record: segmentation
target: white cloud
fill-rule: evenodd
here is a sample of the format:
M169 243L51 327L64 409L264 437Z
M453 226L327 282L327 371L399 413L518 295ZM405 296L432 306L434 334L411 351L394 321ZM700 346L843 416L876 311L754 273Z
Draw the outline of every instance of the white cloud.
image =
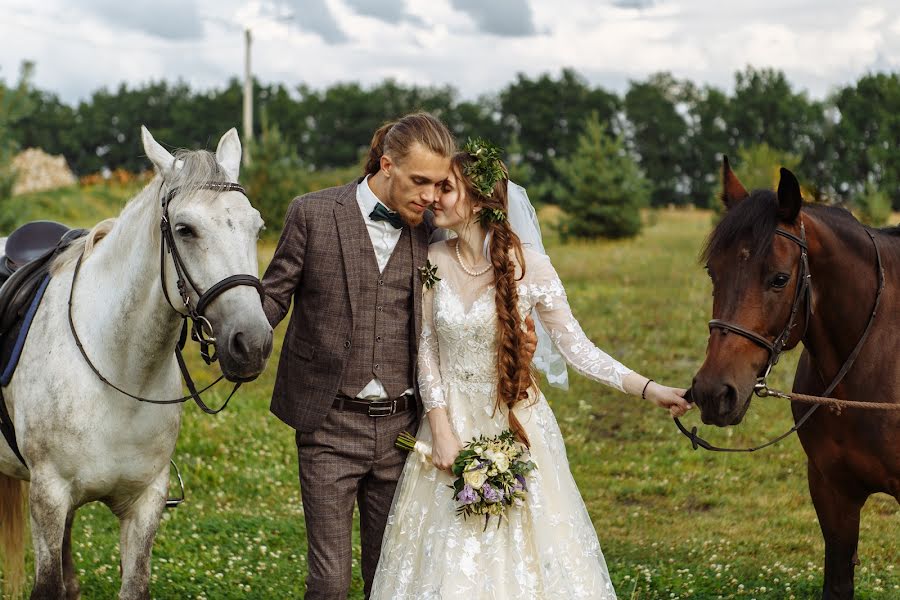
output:
M123 27L131 30L144 32L159 37L175 40L198 39L203 36L203 27L195 4L178 0L154 0L154 2L123 2L119 0L80 0L79 6L83 11L117 29Z
M200 88L221 87L230 76L242 76L242 28L253 27L253 71L263 81L320 88L338 81L380 82L387 75L412 84L455 85L466 98L501 89L520 72L533 76L571 66L594 83L622 92L629 79L639 80L656 71L670 70L677 76L730 89L734 72L750 65L783 69L792 83L818 97L874 68L898 68L900 61L900 9L893 0L870 0L862 4L831 0L765 0L726 6L719 0L567 0L506 0L502 3L459 0L178 0L166 0L122 2L119 12L100 13L113 0L91 0L88 5L49 0L36 5L29 0L0 0L4 17L0 22L0 78L13 79L23 58L37 61L37 86L59 93L67 102L83 98L100 86L116 87L122 80L134 85L152 79L185 80Z
M451 4L457 9L468 14L482 32L500 36L528 36L535 33L529 0L492 0L488 2L481 0L451 0Z
M335 18L326 0L285 0L284 4L293 10L293 22L303 29L320 35L323 40L331 45L348 41L347 36Z
M416 24L422 24L421 19L407 11L405 0L345 0L346 4L358 13L362 15L373 17L388 24L397 24L405 21L409 21Z

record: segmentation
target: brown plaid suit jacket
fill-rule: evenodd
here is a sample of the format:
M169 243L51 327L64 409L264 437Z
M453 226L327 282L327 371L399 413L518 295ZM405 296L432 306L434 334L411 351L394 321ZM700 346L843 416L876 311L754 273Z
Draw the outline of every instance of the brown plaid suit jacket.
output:
M352 227L353 220L361 218L355 189L361 179L346 185L314 192L295 198L289 206L280 240L262 281L265 292L264 310L273 328L287 315L292 299L294 307L285 336L272 397L271 411L285 423L302 432L313 432L324 420L330 409L340 385L346 357L352 340L354 314L367 299L359 294L359 271L361 262L368 259L360 249L369 249L360 235L369 235L364 228ZM429 240L434 230L429 212L425 223L413 229L413 266L417 269L426 263ZM421 286L414 285L413 346L417 346L421 325ZM412 347L411 361L416 364L416 348Z

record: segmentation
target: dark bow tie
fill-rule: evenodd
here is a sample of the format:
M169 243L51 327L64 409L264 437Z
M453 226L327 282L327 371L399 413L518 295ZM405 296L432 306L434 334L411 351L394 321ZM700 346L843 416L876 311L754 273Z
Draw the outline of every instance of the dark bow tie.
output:
M379 202L368 217L374 221L388 221L394 228L399 229L403 228L404 223L398 212L391 211Z

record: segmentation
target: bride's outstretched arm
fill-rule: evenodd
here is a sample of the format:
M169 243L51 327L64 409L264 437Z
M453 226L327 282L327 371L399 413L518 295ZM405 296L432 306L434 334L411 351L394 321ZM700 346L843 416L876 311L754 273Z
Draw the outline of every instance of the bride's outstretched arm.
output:
M669 411L674 416L679 416L689 409L690 405L682 398L686 390L660 385L628 368L599 348L587 337L571 311L563 285L548 257L538 256L528 264L530 293L535 297L535 307L552 341L568 363L579 373L589 378L606 384L632 395L640 396Z
M419 343L418 382L422 400L433 436L432 453L432 463L439 469L449 469L462 447L452 429L446 409L446 401L440 373L440 356L437 336L434 328L433 289L426 289L423 294L422 329Z

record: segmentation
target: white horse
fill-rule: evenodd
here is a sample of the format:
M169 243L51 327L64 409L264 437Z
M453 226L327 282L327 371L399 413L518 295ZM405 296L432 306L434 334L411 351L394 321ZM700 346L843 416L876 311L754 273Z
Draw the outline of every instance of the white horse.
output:
M143 147L158 174L122 211L118 219L103 221L55 261L52 277L28 337L15 376L3 391L27 468L0 439L0 550L23 555L21 512L27 489L35 560L35 580L31 598L78 598L80 593L71 551L71 528L76 509L92 500L104 502L120 520L121 599L149 598L151 549L168 493L169 465L181 424L182 404L158 405L136 401L101 382L77 349L68 321L67 306L76 258L84 256L73 297L73 322L91 363L113 384L143 398L169 399L181 396L181 375L173 353L183 319L167 300L160 282L161 200L168 190L179 189L169 203L168 214L177 250L195 285L204 290L234 274L258 275L257 241L263 220L241 191L206 189L212 184L237 181L241 154L239 137L233 128L221 138L215 155L206 151L182 151L173 156L142 127ZM243 284L218 295L203 313L215 332L222 373L231 381L250 380L263 371L272 347L272 331L262 309L258 290ZM184 310L171 255L165 254L165 287L176 308ZM9 566L3 574L7 582L17 577ZM192 289L189 296L195 305L199 295Z

